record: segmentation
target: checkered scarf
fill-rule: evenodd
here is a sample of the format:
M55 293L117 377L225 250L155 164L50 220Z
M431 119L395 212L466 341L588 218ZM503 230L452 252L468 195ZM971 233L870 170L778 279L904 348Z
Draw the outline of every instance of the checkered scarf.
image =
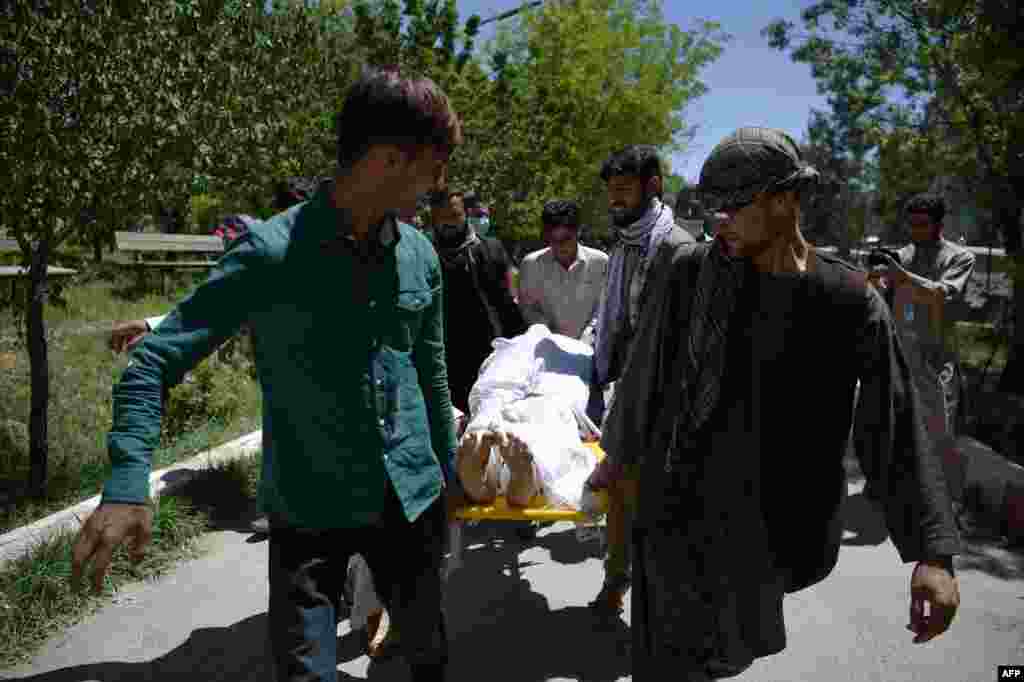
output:
M674 428L672 441L666 455L665 471L670 473L679 462L682 452L692 447L695 434L706 423L719 399L726 358L728 325L744 282L745 264L741 260L728 258L721 240L715 239L705 251L693 296L687 350L687 361L683 373L681 390L682 398Z
M661 243L668 237L675 225L673 209L656 198L652 198L650 207L641 219L626 228L617 228L615 232L617 240L610 255L606 288L598 314L595 359L596 384L602 386L612 379L609 375L614 344L621 341L622 328L636 329L642 307L650 268Z

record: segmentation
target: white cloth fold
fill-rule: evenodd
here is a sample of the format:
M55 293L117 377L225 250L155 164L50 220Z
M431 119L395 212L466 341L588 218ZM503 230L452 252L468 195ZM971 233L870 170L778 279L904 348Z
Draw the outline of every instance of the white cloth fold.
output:
M592 368L593 351L586 343L553 333L543 325L533 325L526 333L512 339L496 339L493 343L494 351L483 364L469 397L471 417L465 434L483 431L499 431L514 435L524 442L533 456L536 475L548 503L565 508L579 508L583 482L596 466L596 455L582 444L581 434L592 435L598 430L585 414ZM503 493L507 488L511 474L496 452L492 452L484 475Z

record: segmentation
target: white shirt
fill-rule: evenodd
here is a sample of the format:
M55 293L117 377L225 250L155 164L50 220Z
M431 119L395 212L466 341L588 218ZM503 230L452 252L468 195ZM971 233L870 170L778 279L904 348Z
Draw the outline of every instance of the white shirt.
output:
M579 339L594 320L607 277L609 256L600 250L579 245L576 259L567 269L557 262L549 247L529 254L524 257L520 265L519 297L518 302L527 324L545 324L552 332Z

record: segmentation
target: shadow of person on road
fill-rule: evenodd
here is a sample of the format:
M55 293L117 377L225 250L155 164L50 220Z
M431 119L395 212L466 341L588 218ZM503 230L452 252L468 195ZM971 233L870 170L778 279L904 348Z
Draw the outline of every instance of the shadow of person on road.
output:
M622 620L598 622L590 609L581 606L552 610L545 596L533 590L521 570L538 562L521 560L520 553L531 546L544 547L576 564L574 531L540 534L536 540L524 543L507 523L483 523L465 528L463 566L450 577L445 596L450 657L448 679L452 682L477 682L483 678L491 682L541 682L555 677L601 682L613 682L630 674L629 628ZM406 682L409 670L400 656L390 660L369 662L366 675L373 682ZM350 632L338 639L339 665L363 656L361 636Z
M488 524L499 528L475 528L467 537L464 567L454 573L445 594L450 652L449 681L454 682L478 682L482 677L491 682L542 682L556 677L600 682L613 682L630 674L629 627L622 621L598 624L589 608L578 606L551 611L547 598L533 589L520 570L536 563L519 561L523 545L513 531L504 531L499 524ZM138 662L113 661L78 665L23 677L1 677L26 682L174 682L181 680L201 680L205 682L237 682L273 679L273 667L267 640L267 613L260 613L228 626L195 629L184 643L156 659ZM399 657L388 661L370 663L366 678L375 682L406 682L409 674L405 661ZM540 535L537 543L575 564L577 542L571 530ZM361 634L352 631L338 639L338 663L343 665L364 655ZM339 682L362 679L338 670Z
M582 542L576 538L576 532L575 527L553 532L538 536L533 545L549 550L552 561L562 564L571 565L578 564L590 559L604 559L604 549L603 542L592 540Z
M847 496L842 503L842 511L844 534L842 544L848 546L876 546L882 544L888 539L889 535L882 512L860 491L859 493ZM846 532L853 533L852 537L847 537Z
M565 678L601 682L611 682L630 675L629 628L621 619L612 627L598 628L593 612L584 606L551 610L546 596L534 591L519 569L528 565L519 561L520 543L506 541L500 528L490 529L477 528L467 539L463 567L453 575L447 588L446 601L451 657L449 680L470 682L483 679L490 681L541 682L553 678ZM533 544L544 547L571 563L581 562L584 557L572 546L579 545L571 530L539 535ZM394 667L389 664L372 667L368 679L384 682L402 678L376 675L376 668ZM492 530L496 541L481 543L479 535Z
M203 680L209 682L243 682L273 679L272 662L265 644L267 640L267 614L262 613L242 620L227 627L202 628L194 630L185 642L165 655L149 661L137 662L106 662L80 665L16 679L23 682L167 682L182 680ZM339 677L343 680L355 678Z
M955 558L954 566L957 571L977 571L1002 580L1024 580L1024 552L1019 548L1008 546L1001 528L989 519L961 511L958 520L964 551ZM844 501L842 511L845 531L851 533L852 537L844 537L842 544L848 546L876 546L885 542L889 536L882 511L861 492L847 497Z

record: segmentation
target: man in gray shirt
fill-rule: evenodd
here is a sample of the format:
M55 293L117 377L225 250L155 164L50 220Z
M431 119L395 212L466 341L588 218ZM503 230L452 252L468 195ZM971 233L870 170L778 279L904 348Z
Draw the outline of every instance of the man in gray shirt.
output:
M893 316L913 372L924 409L926 425L939 442L949 442L955 435L961 386L956 337L953 332L956 321L963 317L966 286L975 267L975 255L964 247L943 238L942 223L946 210L943 197L931 194L920 194L909 200L905 208L911 235L911 243L899 251L900 263L880 253L887 265L870 274L873 282L892 289Z
M552 332L579 339L593 328L600 298L606 283L609 257L604 252L579 244L579 206L575 201L553 200L546 203L542 213L543 237L548 247L531 253L524 257L520 265L519 297L518 304L528 325L545 324Z

